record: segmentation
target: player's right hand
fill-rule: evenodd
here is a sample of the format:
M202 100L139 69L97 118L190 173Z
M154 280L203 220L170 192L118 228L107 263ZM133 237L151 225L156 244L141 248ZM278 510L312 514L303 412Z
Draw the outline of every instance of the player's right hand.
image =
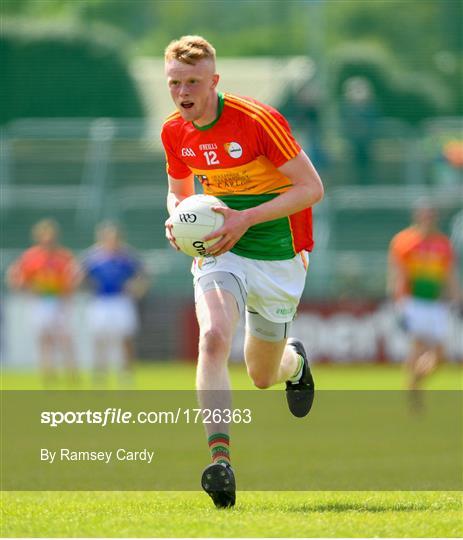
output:
M173 225L171 221L171 217L169 217L165 222L166 237L172 247L178 251L180 251L180 249L176 243L172 231Z

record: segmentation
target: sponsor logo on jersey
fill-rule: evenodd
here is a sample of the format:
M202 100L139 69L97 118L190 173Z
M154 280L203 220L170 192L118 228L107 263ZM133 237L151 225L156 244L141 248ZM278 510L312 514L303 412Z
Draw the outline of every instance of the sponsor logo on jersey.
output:
M182 157L196 157L196 155L193 149L188 147L184 148L181 149L181 153Z
M215 185L218 189L222 189L239 188L247 185L249 178L245 175L229 175L225 176L219 177L215 179Z
M211 150L217 150L218 148L217 144L215 143L209 143L205 144L202 144L199 146L200 150L204 151Z
M231 142L229 143L225 143L224 145L225 149L230 156L231 157L235 159L237 159L241 157L243 152L243 150L240 144L236 142Z

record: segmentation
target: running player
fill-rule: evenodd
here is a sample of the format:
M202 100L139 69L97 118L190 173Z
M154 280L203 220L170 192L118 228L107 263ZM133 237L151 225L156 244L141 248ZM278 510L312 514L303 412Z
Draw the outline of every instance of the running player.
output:
M82 273L92 288L94 296L89 305L88 312L88 324L93 337L95 358L94 364L96 377L101 379L106 375L109 349L122 346L123 360L123 374L126 379L131 379L134 359L134 337L138 327L138 320L134 298L139 298L146 292L148 284L138 257L123 242L121 232L117 225L107 222L96 227L96 243L85 255L82 262Z
M224 226L205 239L221 237L204 259L195 259L193 266L196 312L200 330L199 351L196 382L201 407L211 409L230 407L231 397L227 364L232 340L240 315L246 311L245 359L249 375L257 387L264 388L286 381L286 392L289 408L295 416L302 417L309 413L314 395L314 385L306 353L300 341L287 338L304 287L309 253L313 249L311 207L323 197L322 183L310 161L293 137L287 122L276 110L253 99L217 92L219 77L215 68L215 50L203 37L186 36L169 44L165 52L165 69L170 92L177 109L164 123L161 135L166 154L169 188L167 202L169 214L185 198L195 193L194 176L201 182L204 193L219 197L228 207L214 209L225 216ZM234 506L235 501L235 479L230 464L228 427L223 424L206 424L213 463L203 471L202 486L218 507ZM176 248L169 218L166 222L166 237Z
M78 284L78 274L76 261L70 251L58 245L59 228L56 222L49 219L45 219L38 222L32 229L32 236L36 245L26 250L22 255L9 269L7 275L7 280L10 286L14 289L30 292L34 296L31 312L31 321L38 338L40 358L40 367L46 386L55 379L55 367L54 358L56 354L61 354L71 383L75 383L77 372L71 335L71 327L69 299Z
M448 337L449 311L445 299L449 297L458 303L460 299L460 293L453 250L449 238L437 229L437 211L424 201L420 201L414 213L414 224L395 235L391 241L389 253L389 290L396 302L402 324L411 337L412 341L406 363L408 378L407 383L408 389L413 391L420 388L422 380L433 371L443 358L445 341Z

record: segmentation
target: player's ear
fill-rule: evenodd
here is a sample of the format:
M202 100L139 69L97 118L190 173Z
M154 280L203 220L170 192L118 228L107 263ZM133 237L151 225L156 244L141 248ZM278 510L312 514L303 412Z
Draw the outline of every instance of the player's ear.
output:
M212 88L216 88L218 84L220 77L217 73L212 76Z

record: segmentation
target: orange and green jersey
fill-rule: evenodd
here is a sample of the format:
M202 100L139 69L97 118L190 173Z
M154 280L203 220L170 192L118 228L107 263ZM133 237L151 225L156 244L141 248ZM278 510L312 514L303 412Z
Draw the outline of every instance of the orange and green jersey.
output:
M441 296L452 270L454 258L451 242L444 234L437 232L425 236L418 228L412 226L398 233L391 241L390 250L392 258L402 271L405 277L405 290L397 291L397 295L410 295L417 298L435 300Z
M243 210L265 203L291 188L292 182L277 169L298 155L301 149L292 135L288 123L278 111L253 99L240 97L230 94L219 94L219 107L217 119L209 125L199 127L182 119L180 113L174 112L164 123L161 135L166 154L167 174L176 179L185 179L193 173L202 186L204 193L218 197L232 209ZM313 247L311 207L290 216L254 225L248 230L231 251L241 256L264 260L281 260L290 259L303 250L311 251Z
M18 281L25 287L38 295L47 296L63 296L69 293L73 289L75 265L75 260L71 253L67 250L59 247L51 250L46 249L40 246L34 246L25 251L21 257L14 266L13 271Z

